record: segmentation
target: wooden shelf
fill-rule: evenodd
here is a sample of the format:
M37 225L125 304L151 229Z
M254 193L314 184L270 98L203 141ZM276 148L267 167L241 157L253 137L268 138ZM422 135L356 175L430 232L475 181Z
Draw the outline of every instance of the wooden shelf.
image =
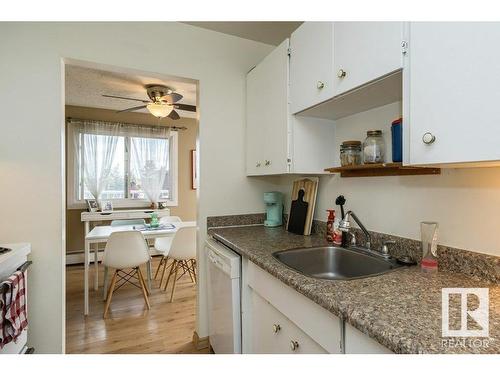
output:
M368 164L353 166L328 168L324 170L331 173L340 173L341 177L362 177L385 176L417 175L439 175L441 172L441 168L423 167L403 166L402 163L384 163L382 164Z

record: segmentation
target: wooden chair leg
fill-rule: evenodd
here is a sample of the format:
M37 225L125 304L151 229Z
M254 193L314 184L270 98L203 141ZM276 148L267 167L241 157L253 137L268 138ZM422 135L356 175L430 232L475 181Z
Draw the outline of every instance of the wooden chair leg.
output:
M159 271L161 267L164 263L165 259L165 255L164 257L163 255L159 263L156 271L154 276L154 280L156 280L159 273Z
M189 260L187 261L185 261L186 267L192 282L195 283L195 281L192 270L192 266L189 262Z
M178 266L178 261L176 260L174 260L171 266L169 274L165 285L163 289L165 292L167 289L167 287L169 283L169 281L172 275L177 268Z
M141 272L136 272L137 278L139 280L140 286L142 281L146 287L146 292L148 296L151 294L150 290L147 284L145 278L144 280L144 275L142 274L142 270ZM140 271L140 266L136 268Z
M109 289L107 294L107 298L104 311L103 317L106 318L107 318L108 312L112 298L112 297L114 290L118 273L118 269L117 271L116 269L113 275Z
M172 290L170 300L170 302L173 302L174 295L176 284L178 271L179 267L176 267L175 271L175 275L174 276Z
M190 260L191 262L191 267L194 279L195 284L197 282L196 267L196 260L192 259Z
M162 286L165 274L166 271L168 267L168 260L169 260L168 256L164 258L165 260L163 266L163 267L162 273L159 285L160 290Z
M107 297L108 281L108 267L104 266L104 272L103 289L103 301L105 301Z
M152 288L152 262L151 257L150 259L146 264L147 282L147 290L149 296L150 291Z
M183 276L187 273L187 274L191 276L190 271L189 265L186 260L182 260L178 262L180 263L179 264L182 272L177 279L179 280ZM192 281L192 278L191 279Z
M196 264L194 261L194 259L190 259L186 261L187 266L188 264L190 275L194 276L191 279L192 282L196 284Z
M138 274L138 278L141 285L142 293L148 309L150 309L150 305L148 297L148 294L145 281L142 274L140 267L138 267L137 266L136 271Z

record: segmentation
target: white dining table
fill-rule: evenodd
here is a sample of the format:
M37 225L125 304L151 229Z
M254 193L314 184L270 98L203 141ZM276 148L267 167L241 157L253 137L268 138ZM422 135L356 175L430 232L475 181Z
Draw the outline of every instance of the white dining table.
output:
M123 225L119 226L96 226L85 236L84 267L84 315L89 315L89 279L90 257L90 250L91 244L106 243L112 233L124 231L136 230L141 225ZM178 228L185 226L196 226L196 222L192 221L188 221L184 222L178 222L172 223L173 227L164 229L150 230L145 229L140 231L146 240L156 238L174 236ZM99 285L98 280L98 262L95 260L94 285L94 289L98 290Z

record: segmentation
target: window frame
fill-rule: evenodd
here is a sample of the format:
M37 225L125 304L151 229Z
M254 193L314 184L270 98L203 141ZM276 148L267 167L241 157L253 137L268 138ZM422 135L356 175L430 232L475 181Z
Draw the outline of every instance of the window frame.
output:
M67 163L67 209L80 209L87 208L85 199L77 199L78 194L77 189L82 188L79 181L80 176L80 172L76 155L77 150L75 148L74 136L75 128L68 123L66 134L67 153L66 157ZM178 205L178 132L172 129L169 136L169 154L171 170L170 169L172 185L171 199L161 199L160 202L166 202L167 206L173 207ZM151 203L148 199L134 199L126 197L121 199L110 199L113 203L113 208L146 208L150 207ZM125 135L125 195L128 196L128 183L130 175L130 137Z

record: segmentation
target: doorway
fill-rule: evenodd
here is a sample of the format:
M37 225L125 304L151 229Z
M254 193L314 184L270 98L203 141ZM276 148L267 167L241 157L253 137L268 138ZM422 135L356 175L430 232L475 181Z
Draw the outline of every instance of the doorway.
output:
M156 248L154 235L145 234L151 257L151 263L139 266L145 276L151 269L151 282L147 285L149 310L140 289L129 283L120 285L113 294L107 318L103 317L105 305L104 266L102 262L106 241L94 243L88 255L88 314L85 315L85 293L84 274L86 237L97 227L110 227L116 216L125 215L135 220L144 220L144 230L149 225L153 214L159 216L160 223L168 217L178 217L183 222L195 222L197 215L196 146L198 135L198 122L196 106L198 84L192 80L72 61L65 64L66 170L66 353L197 353L192 343L192 339L196 318L196 295L195 272L183 266L176 279L175 294L172 299L173 280L165 287L169 272L168 265L162 281L163 267L157 272L164 254ZM159 92L170 99L175 115L156 117L166 115L146 106L151 101L152 86L171 91ZM146 169L154 167L159 159L163 160L165 175L158 188L158 199L151 199L152 187L148 185ZM159 143L163 144L157 160L145 160L140 150L149 155L150 147ZM88 151L92 148L96 150L93 154Z

